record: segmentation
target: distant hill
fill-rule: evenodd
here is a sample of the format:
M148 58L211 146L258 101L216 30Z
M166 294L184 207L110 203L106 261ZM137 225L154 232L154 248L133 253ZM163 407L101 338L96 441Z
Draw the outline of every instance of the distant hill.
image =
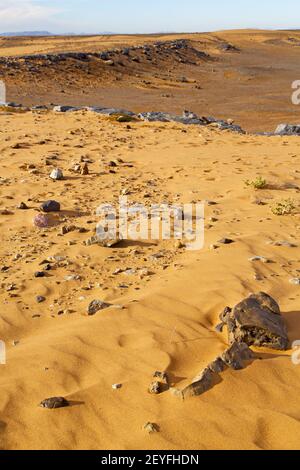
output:
M0 37L17 37L28 36L26 37L32 36L36 37L41 36L85 36L104 35L114 35L118 33L107 31L106 31L95 33L83 33L85 32L79 33L70 32L66 33L52 33L48 31L25 31L21 32L6 32L0 33Z
M0 33L0 36L10 37L17 36L50 36L53 34L47 31L25 31L23 32L6 32Z

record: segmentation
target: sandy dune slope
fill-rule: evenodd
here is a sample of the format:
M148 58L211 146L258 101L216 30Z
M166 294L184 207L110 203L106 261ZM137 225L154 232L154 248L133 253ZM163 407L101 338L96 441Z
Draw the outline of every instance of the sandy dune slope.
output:
M299 277L299 139L235 134L215 129L169 123L142 123L120 124L90 112L0 114L0 220L1 234L0 257L1 284L0 338L7 343L7 364L0 367L0 448L8 449L298 449L300 440L299 386L300 368L291 362L291 352L257 351L259 358L243 371L226 371L217 385L204 395L183 402L168 391L157 396L150 395L147 390L155 370L167 371L174 386L182 388L209 362L226 348L227 336L214 331L218 316L225 306L233 306L250 292L265 291L278 299L287 324L290 342L300 339L299 287L289 281ZM84 245L84 241L94 234L96 222L95 210L101 202L116 202L124 189L130 202L187 202L214 201L215 205L206 204L205 245L203 250L188 252L173 241L126 241L114 248ZM32 221L41 203L49 199L57 199L63 206L55 227L41 230L34 227ZM53 396L63 396L72 402L72 407L51 411L37 407L41 400ZM90 317L86 315L86 308L93 299L105 300L115 306ZM279 201L292 199L295 207L293 214L282 216L273 215L272 209ZM82 157L88 161L90 175L73 174L69 168ZM266 179L268 187L256 191L244 183L259 176ZM49 175L54 166L61 168L66 176L64 181L51 182ZM36 278L34 273L43 269L42 261L51 259L52 268L44 278ZM156 423L160 432L149 436L142 428L146 422ZM252 256L266 256L272 263L250 262ZM76 230L62 236L62 226L76 225ZM294 247L277 247L269 242L289 241ZM122 158L111 174L107 162ZM230 245L217 244L225 236L235 241ZM28 210L16 209L21 202L27 203ZM122 383L122 389L112 390L114 383ZM45 296L45 302L37 303L36 296Z

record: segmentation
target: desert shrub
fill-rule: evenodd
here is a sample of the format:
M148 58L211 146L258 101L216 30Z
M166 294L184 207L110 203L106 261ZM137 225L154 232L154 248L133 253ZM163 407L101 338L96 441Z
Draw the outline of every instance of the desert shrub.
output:
M246 186L250 187L250 186L257 190L261 189L265 189L267 186L267 181L260 176L254 180L252 181L248 180L245 182Z
M271 209L273 214L278 216L289 215L293 213L295 211L296 207L294 201L291 199L287 199L280 202L277 202Z

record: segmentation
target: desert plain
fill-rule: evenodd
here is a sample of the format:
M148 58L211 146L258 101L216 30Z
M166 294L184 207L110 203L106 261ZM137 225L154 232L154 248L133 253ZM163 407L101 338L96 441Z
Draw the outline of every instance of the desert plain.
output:
M8 101L23 103L24 107L0 107L0 228L0 339L6 343L6 365L0 365L0 449L13 449L202 449L300 449L299 377L300 369L292 360L292 343L300 339L300 253L299 242L300 136L271 135L279 123L297 124L299 108L291 103L292 82L300 78L299 61L300 33L296 31L228 31L195 35L22 38L0 38L0 79L6 82ZM221 312L251 294L264 291L279 302L290 342L286 352L254 347L255 359L244 370L226 370L215 385L203 395L183 400L171 391L183 389L212 361L229 346L226 330L221 333L215 330ZM85 243L95 235L97 206L104 203L118 204L119 195L126 195L130 203L194 204L203 201L205 206L204 247L190 252L177 240L124 240L109 248ZM89 106L127 109L135 113L159 111L180 115L185 110L239 124L244 133L222 128L215 123L185 125L181 122L149 122L142 119L120 119L120 113L108 115L92 111ZM33 224L43 202L57 200L61 207L44 229ZM170 388L158 394L148 393L155 371L166 372ZM51 410L38 406L47 397L65 397L71 406ZM88 316L88 307L96 299L111 306ZM53 109L54 104L79 107L66 113ZM52 180L49 176L58 167L64 174L63 180ZM150 422L155 432L148 433Z

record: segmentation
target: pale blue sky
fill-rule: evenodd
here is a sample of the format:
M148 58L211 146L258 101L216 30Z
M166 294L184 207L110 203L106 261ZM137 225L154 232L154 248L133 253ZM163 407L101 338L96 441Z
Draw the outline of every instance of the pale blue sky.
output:
M300 5L299 0L210 0L0 0L0 31L49 30L55 33L70 32L81 33L79 32L93 33L108 31L124 33L139 33L181 31L208 31L233 28L300 28Z

